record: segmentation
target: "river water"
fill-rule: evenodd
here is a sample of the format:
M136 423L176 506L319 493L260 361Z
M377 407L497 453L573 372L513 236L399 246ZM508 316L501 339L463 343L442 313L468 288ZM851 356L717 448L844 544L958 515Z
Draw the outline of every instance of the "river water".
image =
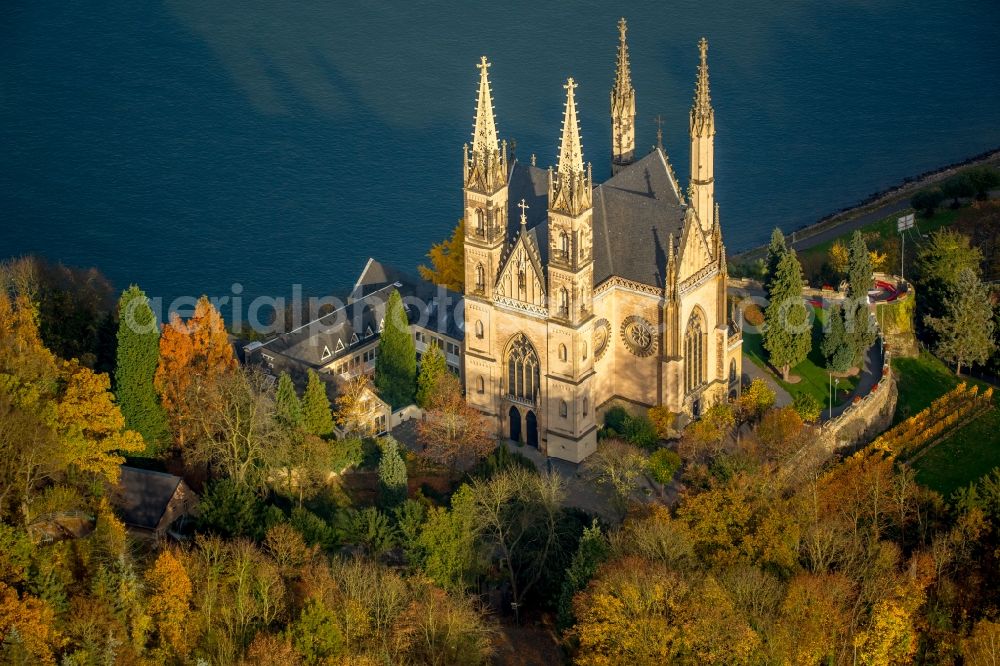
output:
M461 147L470 135L480 54L488 54L500 133L516 140L520 160L536 153L541 166L555 161L566 76L575 76L585 156L605 178L610 150L608 104L620 12L628 16L640 150L655 143L655 115L663 115L665 144L681 180L688 180L687 116L694 85L698 37L709 37L712 93L717 119L717 195L730 254L761 242L776 224L790 230L914 174L1000 145L1000 21L995 0L896 2L881 0L712 3L681 0L629 7L616 3L507 2L449 7L443 4L254 0L89 1L7 0L0 8L0 257L34 252L75 265L97 265L121 288L133 281L162 299L210 294L281 295L299 283L307 294L338 292L349 286L370 255L413 270L431 242L446 236L461 213Z

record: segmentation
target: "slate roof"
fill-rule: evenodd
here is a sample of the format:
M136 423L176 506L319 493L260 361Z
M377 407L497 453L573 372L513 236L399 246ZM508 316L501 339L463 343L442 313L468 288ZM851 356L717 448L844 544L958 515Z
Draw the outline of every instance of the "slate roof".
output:
M156 529L178 487L182 482L181 477L165 473L124 466L122 466L118 488L117 505L126 524L152 530Z
M679 200L663 152L657 148L593 190L594 281L595 287L614 275L659 288L664 286L666 261L669 236L672 232L678 245L683 231L685 207ZM547 264L547 198L548 170L515 162L510 177L509 189L508 238L515 239L519 228L520 212L518 205L523 197L530 207L527 212L527 225L542 255L542 262Z
M354 347L366 345L377 339L388 299L393 290L398 290L406 306L410 324L418 324L456 340L461 340L463 335L455 316L463 307L463 295L439 287L431 283L369 258L345 305L298 328L264 343L257 349L262 353L275 352L315 368L325 366L340 357L350 355Z

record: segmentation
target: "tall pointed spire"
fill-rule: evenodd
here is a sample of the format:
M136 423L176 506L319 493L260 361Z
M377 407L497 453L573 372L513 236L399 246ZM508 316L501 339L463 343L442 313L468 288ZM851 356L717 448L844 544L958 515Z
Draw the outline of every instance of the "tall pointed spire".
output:
M465 148L464 169L465 186L484 192L492 193L507 183L507 155L506 142L499 143L488 76L489 61L483 55L477 66L480 70L480 79L474 128L470 155L468 143Z
M712 125L714 130L714 112L711 103L707 57L708 45L707 39L702 37L699 42L700 59L694 101L691 112L692 128L697 124L701 126L708 124Z
M578 86L570 76L564 86L567 91L567 97L565 108L557 170L561 174L579 173L583 171L583 163L582 148L576 109L574 89Z
M714 174L714 140L715 130L714 117L709 88L709 77L707 60L708 42L703 37L699 42L700 59L693 105L690 112L691 175L688 193L688 202L694 209L703 230L709 231L715 223Z
M611 92L612 138L612 174L616 173L623 167L633 161L635 152L635 93L631 80L628 46L626 41L627 25L625 19L621 18L618 24L619 32L619 40L615 82Z
M473 135L473 151L486 153L498 150L498 139L490 87L488 77L488 69L491 65L487 60L486 56L482 56L480 62L477 66L480 70L480 81L474 130Z

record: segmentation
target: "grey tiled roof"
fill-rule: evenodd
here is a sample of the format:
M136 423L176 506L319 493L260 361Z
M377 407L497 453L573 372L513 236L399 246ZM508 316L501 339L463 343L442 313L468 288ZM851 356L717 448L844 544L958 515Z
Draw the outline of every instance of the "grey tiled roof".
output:
M419 323L455 340L461 340L463 334L456 320L456 313L464 307L462 294L442 289L422 279L369 259L345 305L294 330L270 340L257 349L262 353L275 352L315 368L324 366L341 357L353 354L356 347L368 345L377 339L388 299L392 291L398 290L406 308L410 324Z
M598 285L614 275L655 287L663 287L669 234L675 234L675 243L679 243L684 221L685 208L679 201L667 167L666 158L657 148L594 190L593 204L594 244L594 284ZM528 226L536 241L544 264L548 253L547 228L547 170L514 162L509 187L509 221L508 238L515 239L519 227L520 211L517 205L523 197L529 205Z
M155 529L163 516L178 486L182 481L181 477L165 473L124 466L122 466L116 499L116 503L126 524L148 529Z

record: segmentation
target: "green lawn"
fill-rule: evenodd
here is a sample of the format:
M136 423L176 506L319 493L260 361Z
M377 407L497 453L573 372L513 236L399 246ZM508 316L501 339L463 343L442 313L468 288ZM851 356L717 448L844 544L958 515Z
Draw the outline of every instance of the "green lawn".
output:
M946 437L913 463L919 482L947 496L955 490L979 478L1000 464L1000 409L996 408L1000 395L995 395L993 410ZM959 378L936 357L924 352L917 358L901 358L891 361L896 375L899 394L895 418L897 423L929 406L933 401L963 380L980 386L983 391L988 385L966 378Z
M813 326L813 342L811 352L805 360L792 368L791 374L800 377L800 382L792 384L782 381L779 374L773 372L767 362L767 355L762 346L762 335L752 333L744 333L743 351L755 364L773 374L778 384L784 388L793 398L799 394L809 394L825 408L829 405L829 391L830 377L825 367L825 362L820 351L820 345L823 335L823 311L815 307L816 316ZM854 390L857 384L857 377L840 378L838 395L833 402L835 406L844 402Z

